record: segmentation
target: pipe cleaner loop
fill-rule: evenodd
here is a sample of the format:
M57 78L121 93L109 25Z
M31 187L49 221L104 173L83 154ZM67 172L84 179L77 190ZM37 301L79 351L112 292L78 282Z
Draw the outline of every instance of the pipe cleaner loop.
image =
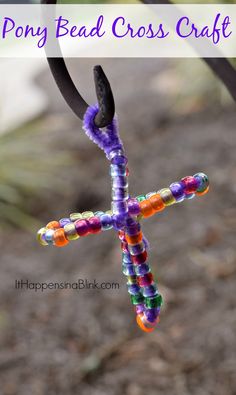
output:
M129 170L127 166L128 160L125 154L122 142L119 136L117 119L113 119L112 123L104 129L100 129L95 126L94 119L98 111L98 105L89 107L85 114L83 127L87 136L105 152L107 158L110 162L110 172L112 184L112 197L111 210L94 212L88 211L81 213L74 213L68 218L50 222L46 227L39 230L37 237L42 246L53 245L60 247L67 245L71 240L75 240L80 237L98 233L114 228L117 232L121 243L122 257L122 270L127 279L127 289L136 313L136 320L140 328L146 332L152 332L159 322L160 309L163 302L149 264L147 251L150 246L141 229L140 220L151 216L163 210L170 205L191 199L197 195L201 196L207 193L209 189L209 179L204 173L198 173L193 176L183 178L178 182L173 183L167 188L133 198L129 196L128 181Z
M99 128L95 125L94 120L99 110L98 104L93 106L89 106L84 116L84 121L83 128L86 134L89 138L91 140L102 149L105 153L108 160L109 156L112 151L123 150L123 145L121 140L119 136L118 128L117 119L118 118L114 117L112 123L107 126L106 128L102 129Z

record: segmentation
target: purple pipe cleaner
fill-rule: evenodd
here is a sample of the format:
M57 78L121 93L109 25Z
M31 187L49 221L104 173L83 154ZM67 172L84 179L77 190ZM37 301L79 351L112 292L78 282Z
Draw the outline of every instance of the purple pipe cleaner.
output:
M83 128L86 134L89 138L91 140L97 145L105 152L107 159L109 159L109 155L112 151L117 150L123 150L123 145L119 135L118 129L117 118L115 117L110 125L103 129L99 129L94 123L94 119L99 110L99 105L89 106L84 116Z

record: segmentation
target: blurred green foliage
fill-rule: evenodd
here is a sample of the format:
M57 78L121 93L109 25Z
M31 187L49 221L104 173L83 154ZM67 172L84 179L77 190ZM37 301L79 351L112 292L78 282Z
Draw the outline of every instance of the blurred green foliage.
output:
M59 170L72 162L68 154L55 150L52 156L49 146L43 142L43 133L38 126L36 121L27 125L17 130L6 133L0 136L0 210L1 226L8 224L16 225L29 230L33 224L36 225L36 221L34 217L30 215L30 204L34 200L39 201L45 193L55 193L61 189L65 181L58 176Z

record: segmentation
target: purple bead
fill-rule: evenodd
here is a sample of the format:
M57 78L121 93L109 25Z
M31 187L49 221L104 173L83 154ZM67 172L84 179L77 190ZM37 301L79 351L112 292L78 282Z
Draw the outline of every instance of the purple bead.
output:
M121 176L125 176L126 174L126 166L123 164L119 165L115 165L111 164L110 167L110 173L112 177Z
M139 243L135 245L129 246L129 251L132 256L137 255L138 255L144 251L145 249L144 243L142 242L140 243Z
M86 236L89 232L89 225L87 221L85 220L76 220L74 224L76 228L76 230L79 236Z
M184 190L184 186L183 184L179 182L175 182L170 185L170 189L173 195L177 202L180 202L184 200L185 196Z
M112 210L114 213L115 214L126 214L128 211L127 205L126 201L121 200L119 201L113 201L112 204Z
M142 276L148 273L149 273L150 269L148 265L149 264L138 264L140 265L135 265L135 271L137 276Z
M139 203L137 199L133 198L131 199L129 199L128 204L128 210L130 215L139 215L140 213L141 212Z
M112 188L112 200L119 200L117 201L123 200L127 200L128 198L128 191L126 187L124 188Z
M69 218L63 218L59 220L60 226L63 227L68 224L72 222L71 221Z
M119 165L124 164L125 166L128 162L127 157L124 155L117 155L113 157L111 161L112 164Z
M126 226L129 227L133 227L139 224L136 219L132 218L128 216L126 219Z
M115 214L112 216L113 226L115 230L119 230L123 229L123 228L125 224L125 219L123 215L121 214Z
M126 229L126 233L131 236L135 235L139 233L141 229L141 227L139 223L136 224L132 226L127 226Z
M115 177L112 181L112 186L116 188L116 187L120 188L121 187L128 187L128 180L126 176L119 176Z
M157 288L155 284L151 285L150 285L142 288L142 292L144 297L149 297L157 295Z
M152 308L150 309L146 309L145 312L145 316L147 320L148 321L152 323L156 321L157 318L160 314L160 308Z
M132 295L136 295L140 293L140 289L139 285L135 284L129 284L127 285L128 289L128 293Z
M144 304L138 304L140 305L136 305L136 314L140 314L144 312L145 308Z

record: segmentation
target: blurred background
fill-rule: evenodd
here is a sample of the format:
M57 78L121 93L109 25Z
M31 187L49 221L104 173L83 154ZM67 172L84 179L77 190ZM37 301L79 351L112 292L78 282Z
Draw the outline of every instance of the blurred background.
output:
M120 247L115 233L111 231L72 242L63 249L38 246L35 238L38 228L51 220L66 217L72 212L107 210L110 205L110 183L108 164L100 150L88 140L82 131L82 124L69 109L57 89L45 60L1 59L0 66L1 97L0 102L0 315L0 395L73 395L143 395L236 395L236 316L235 311L236 257L235 244L236 226L235 105L223 86L200 59L75 59L67 61L68 67L80 91L89 103L94 103L95 97L92 70L94 64L102 64L113 88L121 134L129 157L130 179L130 192L134 195L160 189L181 178L202 171L209 175L211 186L210 194L169 208L144 223L144 231L151 244L150 263L158 280L165 302L158 329L151 334L142 333L137 327L122 273ZM15 280L28 280L34 282L76 281L79 278L120 283L120 288L116 290L51 291L39 292L15 289Z

